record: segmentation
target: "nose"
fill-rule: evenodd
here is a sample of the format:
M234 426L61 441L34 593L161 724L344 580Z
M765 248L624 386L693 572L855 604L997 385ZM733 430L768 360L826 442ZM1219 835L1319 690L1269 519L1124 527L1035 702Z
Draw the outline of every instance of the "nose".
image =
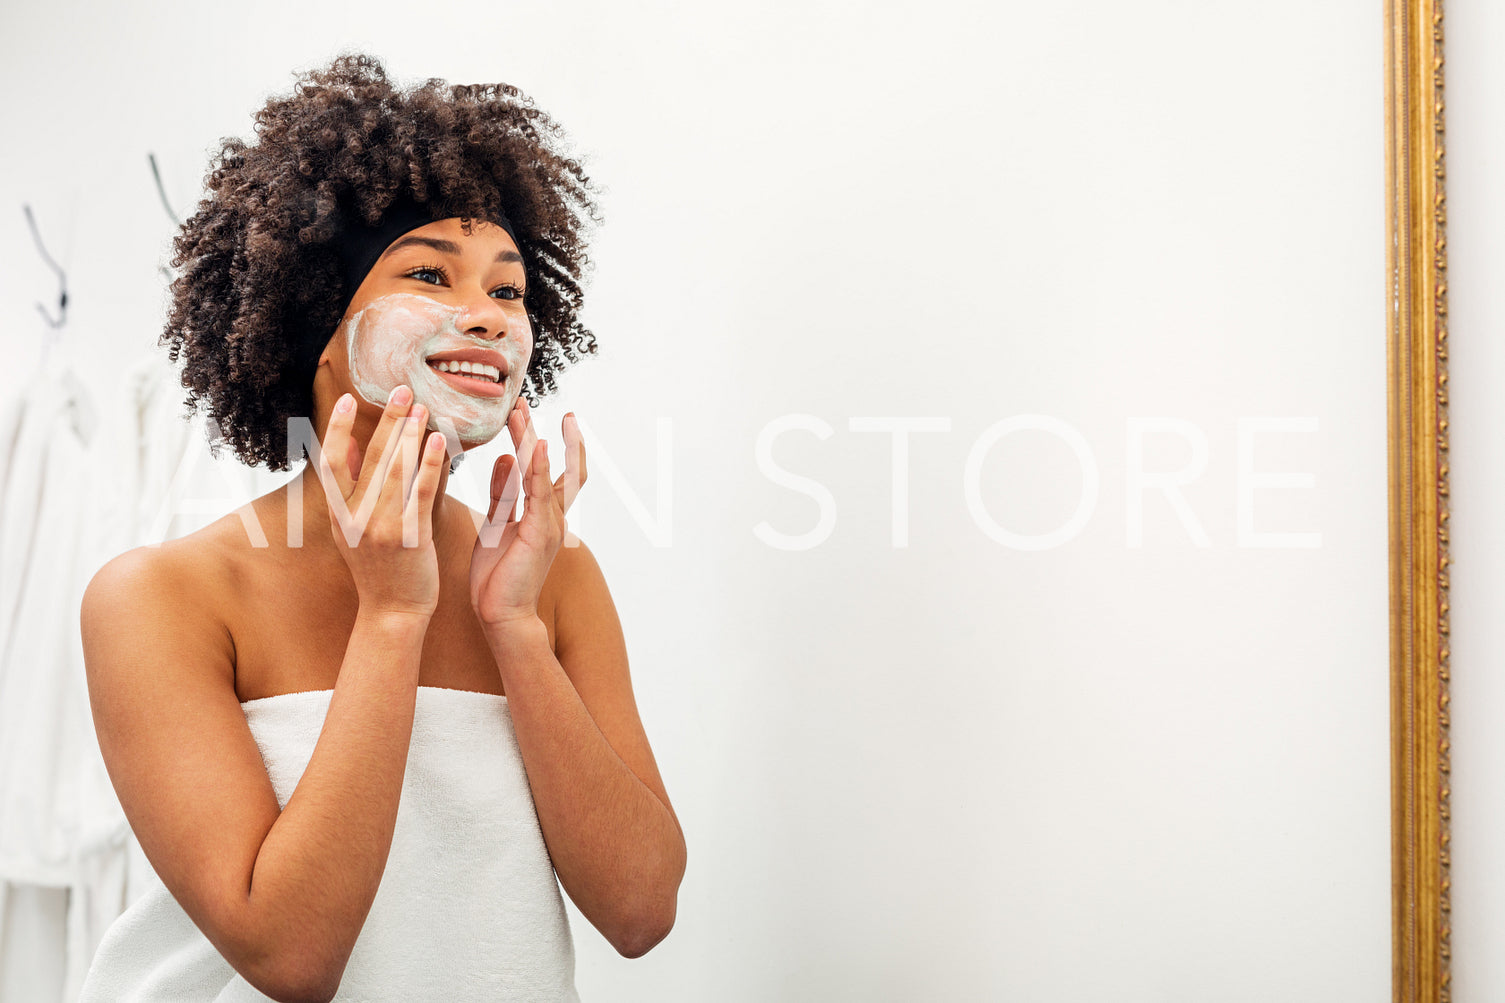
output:
M484 289L467 295L457 322L461 330L473 337L486 340L494 340L507 337L510 319L502 301L487 294Z

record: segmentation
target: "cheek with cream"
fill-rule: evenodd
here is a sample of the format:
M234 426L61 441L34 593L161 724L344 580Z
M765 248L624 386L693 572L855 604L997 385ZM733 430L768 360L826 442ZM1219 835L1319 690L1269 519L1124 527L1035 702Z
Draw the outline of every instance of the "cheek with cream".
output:
M461 311L425 296L397 292L374 300L347 321L344 333L349 355L349 370L355 389L368 402L381 408L397 385L407 384L413 390L415 401L429 408L429 428L457 435L462 443L486 442L500 434L521 389L532 346L532 334L525 313L509 318L508 334L499 338L477 338L464 332L459 323ZM432 356L468 348L480 348L501 353L508 361L499 394L467 393L426 361Z

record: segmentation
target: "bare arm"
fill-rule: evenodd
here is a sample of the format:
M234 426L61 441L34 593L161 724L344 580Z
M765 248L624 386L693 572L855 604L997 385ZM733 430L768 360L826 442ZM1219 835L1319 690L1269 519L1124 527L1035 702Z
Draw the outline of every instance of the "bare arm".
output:
M136 551L118 558L97 575L84 597L82 623L91 699L101 749L124 810L148 857L169 891L229 963L256 988L277 1000L332 997L381 878L390 844L410 734L424 621L358 616L321 737L286 810L281 812L234 689L229 637L197 604L160 554Z
M558 596L555 619L557 658L541 619L484 628L497 661L543 834L561 883L583 915L626 957L640 957L666 936L674 924L678 889L687 863L684 837L659 774L634 701L621 626L598 565L583 543L560 550L550 577Z
M565 514L587 477L583 441L569 414L563 424L566 470L551 486L546 444L536 437L525 400L520 398L508 423L520 461L504 453L494 466L487 523L479 532L471 563L472 603L499 668L543 835L561 883L582 912L621 954L636 958L654 947L671 929L686 855L684 838L661 781L634 702L621 626L598 564L577 537L567 533ZM536 602L546 580L555 593L555 651ZM520 492L526 495L525 512L519 521L513 506ZM501 531L487 538L500 521Z
M326 718L312 757L285 809L279 812L271 783L235 692L233 641L214 610L216 586L205 557L186 545L131 551L105 566L85 591L81 621L91 702L103 756L127 817L162 882L224 958L254 987L280 1001L332 998L381 880L392 837L411 731L423 638L433 609L423 575L434 554L427 534L417 547L401 548L401 515L408 504L430 510L443 449L429 449L410 500L403 503L402 464L367 464L353 498L370 488L379 494L365 540L346 555L362 598ZM391 406L371 443L386 458L423 431L420 423L394 433ZM333 422L325 443L340 441ZM382 582L401 581L401 588L376 588Z

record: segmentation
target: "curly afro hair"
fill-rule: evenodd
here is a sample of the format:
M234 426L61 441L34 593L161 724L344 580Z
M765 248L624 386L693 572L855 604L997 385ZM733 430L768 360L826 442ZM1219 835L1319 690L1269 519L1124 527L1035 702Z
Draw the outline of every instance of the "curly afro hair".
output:
M502 215L512 223L529 278L527 310L536 340L523 391L531 404L556 389L555 373L597 349L594 336L580 324L587 224L599 222L594 186L580 164L563 154L563 131L522 92L506 84L452 86L436 78L408 90L393 86L377 58L344 54L325 68L302 74L290 96L274 97L255 117L255 142L225 139L205 181L206 195L175 237L169 317L160 341L181 366L189 408L207 410L224 442L247 464L287 470L287 419L312 414L312 383L319 355L337 328L347 296L336 239L349 225L375 225L389 205L405 193L435 209L435 218L482 220Z

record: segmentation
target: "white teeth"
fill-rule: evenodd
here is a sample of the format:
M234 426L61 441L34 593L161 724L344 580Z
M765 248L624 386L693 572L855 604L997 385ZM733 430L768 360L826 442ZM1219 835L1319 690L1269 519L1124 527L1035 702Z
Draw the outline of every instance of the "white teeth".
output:
M443 360L429 363L435 368L442 372L467 374L475 378L484 378L496 383L502 382L502 375L498 368L487 364L462 361Z

